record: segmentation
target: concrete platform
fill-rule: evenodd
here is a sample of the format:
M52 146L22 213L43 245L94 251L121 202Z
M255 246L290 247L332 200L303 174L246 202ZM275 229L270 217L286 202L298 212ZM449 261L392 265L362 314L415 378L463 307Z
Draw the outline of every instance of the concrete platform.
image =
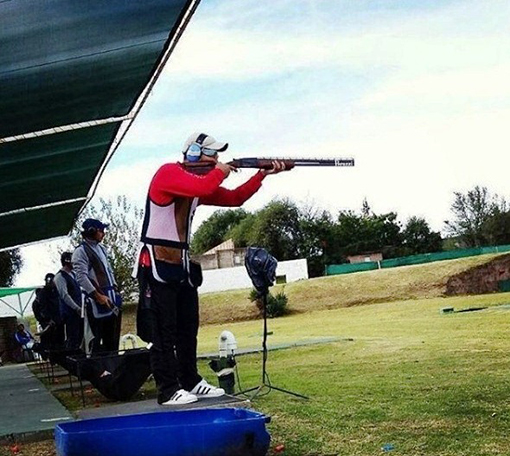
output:
M33 441L51 437L56 424L75 419L70 412L62 405L32 373L25 365L9 365L0 367L0 442L10 441L15 438L16 440Z
M87 419L105 417L120 416L134 414L140 414L181 410L212 408L236 407L249 407L251 404L248 399L227 395L217 398L201 399L197 402L190 404L175 406L162 406L158 404L155 399L125 403L119 403L99 408L85 409L77 412L78 419Z
M33 441L51 438L56 424L76 419L51 393L49 389L57 390L69 387L67 380L67 372L55 366L52 373L54 378L60 380L46 387L38 378L48 378L48 372L43 370L32 373L25 364L0 366L0 443L14 441ZM78 419L85 419L132 414L139 414L177 410L204 408L235 407L251 407L249 399L226 395L220 398L210 399L202 399L195 403L181 406L168 407L158 405L155 399L123 403L117 403L99 408L84 409L76 413ZM342 339L335 337L328 337L277 345L270 345L269 350L277 350L310 345L328 343L341 340L352 341L352 339ZM260 352L262 348L249 348L236 353L240 355ZM218 356L216 353L200 355L202 359Z

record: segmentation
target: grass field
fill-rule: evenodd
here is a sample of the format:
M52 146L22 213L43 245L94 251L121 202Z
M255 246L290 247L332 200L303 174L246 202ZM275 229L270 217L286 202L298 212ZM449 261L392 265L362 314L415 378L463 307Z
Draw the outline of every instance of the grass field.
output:
M274 391L266 397L256 400L256 408L274 417L270 426L274 443L284 443L287 455L370 455L379 454L386 443L394 446L393 454L418 455L510 455L508 435L510 428L510 382L508 378L510 309L500 305L510 302L509 293L485 296L405 301L326 311L320 311L270 321L271 343L317 337L334 336L341 338L335 343L270 352L268 370L275 385L311 396L311 400L305 401ZM241 347L250 346L261 325L251 322L204 328L201 335L204 349L220 330L227 328L237 335ZM239 366L243 387L259 384L260 356L240 357ZM489 306L485 311L441 314L440 309L446 306L461 308Z
M286 456L365 455L385 454L382 448L392 448L389 454L412 455L510 455L510 381L508 374L510 363L510 293L502 293L479 296L442 298L445 280L449 275L485 261L488 257L475 258L317 279L287 285L285 289L293 314L269 321L269 345L300 342L313 342L326 337L337 338L335 342L269 352L268 370L273 384L310 396L310 400L303 400L275 391L254 401L254 408L271 416L272 448L283 443ZM203 296L202 320L217 321L222 311L225 322L202 326L199 338L199 352L216 352L218 335L226 328L234 333L240 348L260 347L262 320L248 320L256 314L244 291ZM254 386L260 383L261 355L250 355L237 358L242 387ZM52 442L22 446L22 455L53 455ZM453 307L457 310L481 307L488 309L469 312L441 313L443 307ZM199 368L211 382L215 377L203 362ZM150 383L143 392L149 398L154 392ZM127 316L126 326L133 324Z

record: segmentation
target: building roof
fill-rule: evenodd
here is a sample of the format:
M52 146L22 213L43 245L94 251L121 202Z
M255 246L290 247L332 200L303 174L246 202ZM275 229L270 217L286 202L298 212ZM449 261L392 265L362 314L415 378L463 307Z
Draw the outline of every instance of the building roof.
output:
M216 253L218 251L230 250L234 250L236 248L232 239L229 239L218 245L204 253L203 255L212 254Z

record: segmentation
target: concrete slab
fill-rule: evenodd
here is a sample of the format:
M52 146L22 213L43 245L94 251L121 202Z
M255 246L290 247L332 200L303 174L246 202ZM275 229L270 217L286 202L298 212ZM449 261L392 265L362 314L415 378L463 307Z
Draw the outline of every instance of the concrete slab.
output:
M105 406L100 408L86 409L81 410L77 413L78 419L87 419L103 417L121 416L125 415L150 413L157 412L166 412L176 410L203 409L208 408L239 407L249 407L251 404L248 399L227 395L217 398L201 399L197 402L190 404L175 406L162 406L158 404L155 399L126 403L120 403L109 406Z
M351 338L329 337L325 337L321 338L316 338L280 344L273 344L268 340L268 351L273 351L292 348L331 343L341 341L349 342L354 340ZM261 353L262 351L262 347L252 347L248 348L235 350L236 357L243 355ZM198 359L208 359L217 357L219 353L206 353L198 355ZM262 333L260 337L262 341Z
M53 397L40 380L36 378L26 366L22 365L11 365L0 367L0 442L12 440L36 440L52 436L54 427L58 423L74 420L70 413L58 400Z

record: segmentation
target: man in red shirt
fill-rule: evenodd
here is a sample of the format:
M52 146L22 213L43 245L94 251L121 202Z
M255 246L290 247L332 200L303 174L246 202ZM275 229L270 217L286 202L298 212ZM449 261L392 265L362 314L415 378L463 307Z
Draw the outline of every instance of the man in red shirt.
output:
M234 207L240 206L259 190L265 177L285 170L285 163L274 161L272 170L260 170L245 183L233 190L226 189L220 186L234 168L218 161L218 153L226 150L229 145L203 133L195 133L188 138L183 149L184 163L171 163L163 165L155 174L149 187L141 237L141 247L136 272L140 282L139 329L142 315L147 327L143 338L151 343L151 365L158 389L158 403L164 405L176 405L194 402L200 397L217 397L225 394L224 390L208 384L198 373L196 363L197 337L199 322L198 299L197 288L202 282L200 266L190 261L189 252L192 219L197 206L201 204ZM207 174L194 174L185 162L209 162L213 168Z

